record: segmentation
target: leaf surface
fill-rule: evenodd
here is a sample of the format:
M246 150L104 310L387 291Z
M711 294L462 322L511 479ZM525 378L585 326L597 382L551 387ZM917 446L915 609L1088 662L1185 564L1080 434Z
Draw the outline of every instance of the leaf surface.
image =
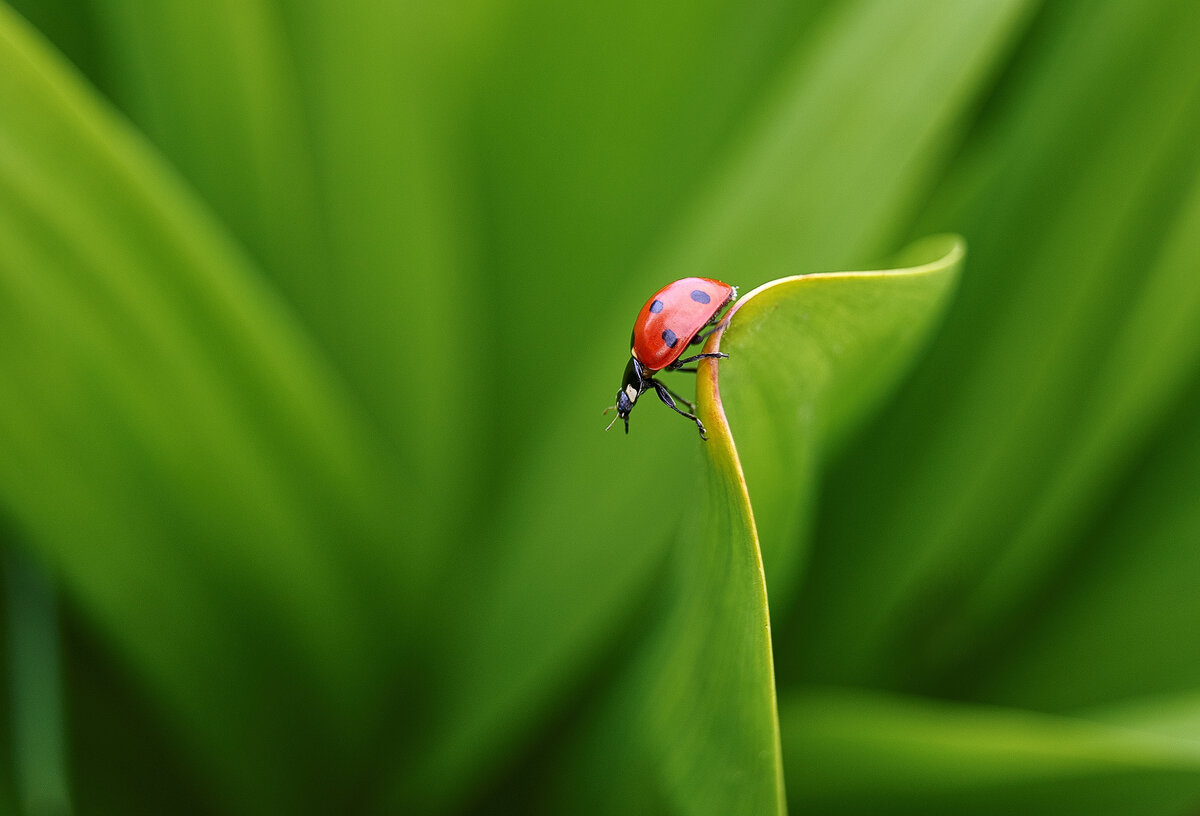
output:
M919 243L903 254L910 267L885 271L801 275L766 284L736 303L704 349L729 353L729 359L701 361L698 373L699 412L709 431L700 466L700 492L659 587L657 612L644 621L654 631L588 735L604 733L600 749L590 746L577 766L588 803L607 813L640 812L659 801L668 812L692 814L782 814L786 808L778 738L770 619L756 517L759 486L766 495L772 533L780 533L791 504L812 483L794 476L813 466L810 454L831 428L862 412L904 367L946 305L963 262L963 243L953 236L939 236ZM744 437L753 456L740 459ZM621 756L605 763L601 750Z
M1200 793L1200 743L1157 732L1155 719L1126 717L1119 725L1013 709L946 702L862 690L794 689L781 693L781 719L790 797L797 812L852 814L1048 814L1168 816L1188 811Z
M972 270L944 330L901 393L832 472L821 515L820 540L796 616L786 676L818 682L882 685L898 689L940 691L986 675L991 650L1076 558L1087 559L1089 528L1158 424L1168 415L1196 370L1195 185L1200 163L1193 136L1200 121L1200 78L1193 43L1200 26L1200 9L1190 3L1134 6L1056 5L1038 20L1040 27L934 200L927 221L962 232L972 243Z
M382 576L367 565L366 546L394 539L395 476L378 458L360 415L321 355L247 260L149 146L121 120L7 8L0 5L0 382L0 483L14 528L61 582L67 595L115 646L124 663L235 800L251 811L306 794L293 780L314 761L339 762L337 751L360 739L379 689L378 667L346 656L375 651L385 662L394 632L378 632Z
M722 389L752 498L768 569L779 571L778 586L788 589L795 584L802 551L799 546L815 491L816 470L822 458L872 408L901 375L943 313L957 281L966 248L955 236L935 236L909 247L898 260L899 268L886 271L834 273L793 277L765 285L735 306L737 316L720 342L736 350L736 361L722 367Z

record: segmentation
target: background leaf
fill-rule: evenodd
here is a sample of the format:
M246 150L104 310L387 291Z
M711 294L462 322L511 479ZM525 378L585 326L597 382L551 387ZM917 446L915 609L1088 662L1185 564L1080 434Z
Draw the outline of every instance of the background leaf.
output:
M853 813L937 814L982 813L1172 814L1185 812L1200 790L1200 745L1135 729L1134 722L1119 727L1066 717L860 691L810 690L785 693L780 700L787 768L797 811Z
M1065 5L1050 13L977 139L958 159L960 170L935 198L931 213L954 211L949 223L969 236L980 264L926 366L832 476L818 537L821 542L796 618L794 664L798 677L916 689L948 689L988 663L991 645L1085 542L1086 521L1112 494L1118 476L1178 395L1196 361L1193 339L1174 327L1191 323L1196 304L1181 277L1194 278L1195 251L1174 251L1176 219L1190 220L1188 205L1199 157L1190 136L1200 100L1195 72L1180 70L1193 57L1187 39L1200 22L1187 4L1109 8L1104 15ZM1166 288L1175 294L1171 307L1157 300ZM928 512L931 496L938 496L939 512ZM1017 138L1034 121L1037 133ZM1106 87L1102 97L1085 89Z
M35 567L10 555L4 562L5 590L8 602L7 623L8 662L14 718L11 728L13 735L14 785L23 811L33 813L62 813L71 810L65 751L61 651L57 634L58 615L52 582ZM0 799L12 813L18 810L8 791L0 788Z
M272 800L295 790L286 780L312 758L299 740L290 756L278 748L281 735L297 733L297 707L311 693L302 722L313 729L306 746L344 744L364 728L365 706L378 691L370 667L341 656L384 644L369 635L379 592L355 545L388 535L383 496L392 478L370 449L350 404L320 357L241 257L147 149L53 59L10 12L0 15L0 235L6 248L0 263L0 378L22 399L3 402L0 425L5 451L0 477L17 530L117 644L214 765L244 794ZM240 758L226 754L230 739L244 746Z

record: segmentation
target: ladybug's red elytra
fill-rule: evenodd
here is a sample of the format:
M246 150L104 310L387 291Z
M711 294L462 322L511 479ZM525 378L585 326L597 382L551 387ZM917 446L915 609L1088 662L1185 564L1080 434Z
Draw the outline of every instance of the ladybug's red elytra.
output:
M702 439L707 439L705 426L693 412L695 406L654 378L655 373L664 369L695 373L696 368L683 368L685 364L708 358L724 358L729 356L723 353L703 353L680 359L681 355L689 346L703 342L708 333L703 331L716 323L723 308L737 297L736 287L714 279L691 277L672 282L653 295L642 308L634 324L631 341L631 358L625 370L621 389L617 392L615 408L618 414L608 428L619 419L623 420L628 435L629 414L640 396L652 388L664 403L677 413L695 422ZM681 410L676 403L682 403L689 411Z

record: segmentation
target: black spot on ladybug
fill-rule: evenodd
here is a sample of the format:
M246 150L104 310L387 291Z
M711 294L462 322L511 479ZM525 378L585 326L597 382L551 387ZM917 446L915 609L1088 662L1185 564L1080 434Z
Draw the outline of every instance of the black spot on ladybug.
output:
M704 304L710 303L711 299L708 294L700 290L692 290L690 294L691 299L699 303Z
M659 313L663 310L664 306L663 302L656 299L651 303L650 308L650 312L655 314Z
M674 348L678 342L678 338L676 334L669 329L662 331L662 338L670 348Z

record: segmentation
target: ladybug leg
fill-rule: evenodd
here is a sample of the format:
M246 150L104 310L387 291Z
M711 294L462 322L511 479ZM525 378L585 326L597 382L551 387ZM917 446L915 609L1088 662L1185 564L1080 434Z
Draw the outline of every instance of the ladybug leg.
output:
M677 360L669 366L672 370L676 369L684 364L707 358L717 359L730 357L725 353L718 352L714 353L703 353L690 357Z
M689 346L692 345L702 344L717 328L719 323L724 316L719 309L709 320L705 325L707 331L698 332L696 336L690 341Z
M695 411L695 407L693 403L683 397L663 383L659 383L674 399L678 403L682 404L687 407L691 411Z
M682 410L676 406L675 402L672 398L670 391L661 383L655 380L651 380L650 382L661 400L670 408L681 415L695 422L699 431L700 435L703 440L707 440L706 430L701 420L693 414Z

